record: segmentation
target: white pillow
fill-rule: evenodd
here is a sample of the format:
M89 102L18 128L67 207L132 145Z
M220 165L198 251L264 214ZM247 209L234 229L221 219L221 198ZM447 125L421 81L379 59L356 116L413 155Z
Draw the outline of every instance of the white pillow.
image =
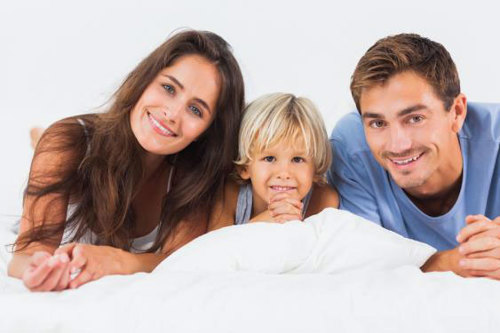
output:
M206 234L194 240L174 253L159 265L154 272L173 271L208 272L228 272L245 271L276 274L285 273L324 273L328 274L388 269L405 265L420 267L436 250L428 245L405 238L351 213L331 208L329 208L316 215L308 218L303 222L293 221L284 224L268 223L253 223L223 228Z

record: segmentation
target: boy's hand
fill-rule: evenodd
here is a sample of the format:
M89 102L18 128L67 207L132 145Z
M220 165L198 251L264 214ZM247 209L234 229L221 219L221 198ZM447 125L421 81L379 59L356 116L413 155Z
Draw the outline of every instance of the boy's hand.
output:
M297 197L292 195L288 193L278 193L272 197L268 206L268 210L274 222L282 223L293 220L302 220L303 218L302 214L303 204Z

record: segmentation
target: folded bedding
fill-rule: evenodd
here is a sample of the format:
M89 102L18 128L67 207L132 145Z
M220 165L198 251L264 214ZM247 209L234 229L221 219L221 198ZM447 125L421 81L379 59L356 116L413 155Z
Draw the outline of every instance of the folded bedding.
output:
M497 332L500 328L500 282L486 279L464 279L451 273L422 273L419 268L436 250L430 246L404 238L347 212L329 209L302 222L297 221L284 224L258 223L228 227L201 236L178 250L163 262L150 274L141 273L127 276L108 276L74 290L48 293L31 293L23 287L21 281L4 276L8 252L1 252L0 314L0 332L67 332L124 331L213 332L388 332ZM12 241L12 233L0 232L0 242Z

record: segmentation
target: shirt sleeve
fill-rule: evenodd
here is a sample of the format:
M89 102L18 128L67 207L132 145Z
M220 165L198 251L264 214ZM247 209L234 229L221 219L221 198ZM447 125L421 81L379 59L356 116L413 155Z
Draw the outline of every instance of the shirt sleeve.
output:
M349 155L345 148L347 143L342 140L330 139L331 148L333 157L331 166L327 173L328 182L338 190L340 197L340 209L349 211L355 214L363 217L381 226L381 220L376 199L371 188L371 181L367 171L368 165L364 165L363 160L355 155Z

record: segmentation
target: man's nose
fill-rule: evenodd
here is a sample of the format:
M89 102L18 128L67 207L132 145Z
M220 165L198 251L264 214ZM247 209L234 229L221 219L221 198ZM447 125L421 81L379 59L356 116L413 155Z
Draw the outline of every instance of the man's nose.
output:
M389 132L389 136L387 144L387 150L393 153L401 153L411 149L412 142L409 133L400 126L393 126Z

